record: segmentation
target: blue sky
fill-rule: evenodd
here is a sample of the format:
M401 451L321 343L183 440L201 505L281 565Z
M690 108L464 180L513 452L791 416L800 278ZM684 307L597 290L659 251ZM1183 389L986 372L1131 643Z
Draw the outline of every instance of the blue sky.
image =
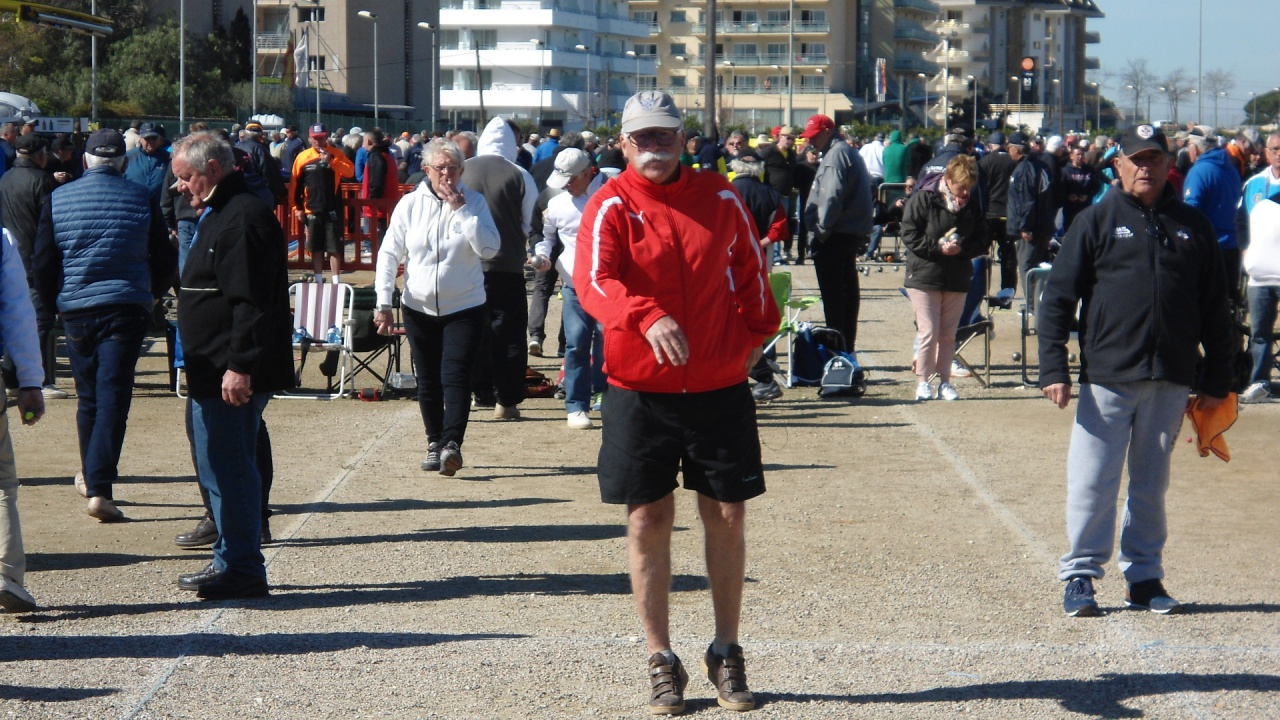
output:
M1237 86L1219 103L1220 123L1226 126L1240 121L1251 91L1262 94L1280 85L1280 64L1275 58L1280 49L1280 4L1275 0L1203 0L1204 15L1203 38L1203 70L1223 69L1233 74ZM1087 54L1100 60L1103 69L1118 72L1132 59L1145 58L1149 67L1159 78L1181 66L1193 80L1197 75L1200 0L1096 0L1106 19L1089 21L1087 29L1101 33L1101 44L1088 46ZM1123 107L1132 103L1132 97L1119 88L1118 77L1112 76L1103 94ZM1182 101L1180 116L1184 122L1196 114L1199 101L1193 96ZM1152 114L1164 118L1168 113L1163 96L1158 95L1153 98ZM1213 123L1213 103L1206 98L1203 122Z

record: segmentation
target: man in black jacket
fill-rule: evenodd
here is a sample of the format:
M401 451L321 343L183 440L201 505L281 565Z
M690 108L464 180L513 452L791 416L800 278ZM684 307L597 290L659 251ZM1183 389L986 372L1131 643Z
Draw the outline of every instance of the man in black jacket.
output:
M202 213L196 237L182 274L179 320L187 371L195 454L200 484L208 491L219 535L212 562L200 572L179 576L179 586L207 599L262 597L269 593L261 547L261 477L255 460L257 439L263 409L274 392L293 386L293 371L285 244L282 230L272 211L251 191L234 167L234 155L229 144L210 133L194 133L174 145L173 168L181 190L194 208Z
M1166 183L1170 162L1163 133L1151 125L1137 125L1123 135L1117 164L1122 186L1079 214L1061 247L1037 312L1042 393L1061 409L1070 401L1070 382L1066 344L1077 318L1081 361L1079 402L1068 455L1067 528L1071 549L1061 558L1058 578L1066 582L1064 609L1069 616L1099 616L1092 580L1102 577L1114 545L1117 500L1123 465L1129 465L1128 497L1120 540L1119 566L1127 581L1126 605L1164 614L1181 608L1163 588L1162 552L1167 535L1165 496L1169 482L1170 458L1193 386L1199 410L1213 411L1228 394L1237 337L1229 312L1221 257L1212 225L1200 212L1184 204Z
M35 307L38 337L44 372L42 391L46 399L64 399L70 396L67 392L56 387L55 327L56 317L48 311L34 287L34 278L32 274L32 258L40 216L55 186L53 178L43 169L47 161L47 141L35 132L17 137L15 163L0 179L0 216L15 242L26 273L32 301ZM4 373L16 381L11 360L7 356L4 361Z
M1017 286L1018 266L1015 239L1008 234L1006 229L1007 207L1010 180L1017 163L1005 149L1005 135L997 130L987 137L988 151L979 162L987 199L986 215L992 243L996 246L1001 268L1000 276L1001 290L1008 290L1010 297Z
M1024 278L1030 270L1049 260L1049 244L1053 236L1056 211L1053 195L1053 180L1048 169L1043 166L1030 151L1028 138L1022 132L1015 132L1010 136L1007 147L1010 157L1017 163L1010 178L1006 210L1008 235L1017 245L1019 275Z

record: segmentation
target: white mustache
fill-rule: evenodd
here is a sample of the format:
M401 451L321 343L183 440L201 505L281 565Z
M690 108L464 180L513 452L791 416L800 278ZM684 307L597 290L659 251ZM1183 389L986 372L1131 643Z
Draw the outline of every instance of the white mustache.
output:
M665 151L646 151L641 152L637 157L637 163L641 165L645 165L656 162L661 163L669 162L677 157L674 153Z

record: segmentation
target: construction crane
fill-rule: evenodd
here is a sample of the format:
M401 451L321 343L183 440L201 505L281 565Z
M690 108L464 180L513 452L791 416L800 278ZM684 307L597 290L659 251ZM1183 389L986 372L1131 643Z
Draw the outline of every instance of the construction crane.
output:
M98 37L104 37L109 35L115 30L110 19L41 4L16 0L0 0L0 13L6 12L15 14L20 21Z

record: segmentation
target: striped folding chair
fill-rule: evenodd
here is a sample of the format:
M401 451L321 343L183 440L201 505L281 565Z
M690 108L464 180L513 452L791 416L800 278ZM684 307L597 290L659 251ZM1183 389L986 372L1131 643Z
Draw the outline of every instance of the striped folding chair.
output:
M300 388L307 357L311 350L323 350L329 355L321 365L322 372L329 377L325 391L286 391L276 396L281 398L332 399L343 397L349 392L346 383L351 374L352 342L352 313L354 294L352 286L342 283L305 282L291 285L290 292L294 312L293 327L293 345L299 356L296 374L297 384ZM335 364L330 372L324 367L330 363L330 358Z

